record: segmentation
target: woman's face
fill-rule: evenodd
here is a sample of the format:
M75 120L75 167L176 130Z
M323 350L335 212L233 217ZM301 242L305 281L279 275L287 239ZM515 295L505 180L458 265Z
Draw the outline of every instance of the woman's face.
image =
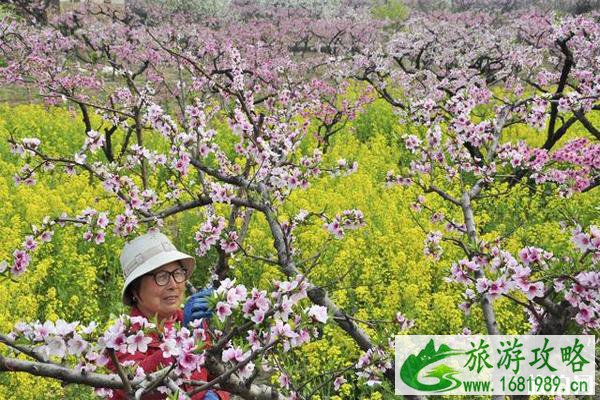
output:
M137 305L140 310L146 317L151 318L155 315L161 320L170 318L178 309L183 300L183 296L185 291L185 281L179 283L175 282L174 277L170 275L168 283L163 286L159 286L152 275L147 275L142 277L139 289L137 293ZM150 273L155 274L161 271L172 272L182 267L179 262L174 262L166 264Z

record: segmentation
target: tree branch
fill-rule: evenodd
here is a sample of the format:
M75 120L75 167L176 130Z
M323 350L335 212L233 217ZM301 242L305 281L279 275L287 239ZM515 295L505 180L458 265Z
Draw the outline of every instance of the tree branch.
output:
M51 363L43 363L35 361L29 361L18 359L5 357L0 355L0 371L13 372L26 372L36 376L42 376L57 379L65 382L85 385L98 388L123 389L124 385L118 375L114 374L109 375L76 371L72 369ZM139 384L139 382L134 382L134 385Z
M600 140L600 131L596 128L594 126L585 116L583 112L580 110L578 110L573 113L582 124L596 139Z

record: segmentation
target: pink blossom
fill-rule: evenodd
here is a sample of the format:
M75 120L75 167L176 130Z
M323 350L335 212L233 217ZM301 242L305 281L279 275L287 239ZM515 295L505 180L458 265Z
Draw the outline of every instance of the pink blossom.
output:
M34 236L27 236L25 240L24 244L23 244L26 250L35 250L37 247L37 243L33 237Z
M178 359L179 367L183 370L184 374L188 375L198 368L199 356L195 354L191 352L186 352L181 355Z
M74 332L75 328L79 325L79 322L75 321L77 322L68 323L62 319L58 319L55 324L55 329L57 334L63 336L65 336L73 332Z
M395 320L399 323L401 331L402 330L408 330L412 328L415 324L415 322L405 317L401 312L397 312L395 316Z
M127 350L130 354L134 354L138 351L144 353L148 350L148 344L152 343L152 338L144 335L143 331L140 330L134 335L127 337Z
M248 362L245 366L240 369L239 369L237 373L238 375L241 379L247 379L251 377L253 373L255 368L255 364L252 362Z
M54 232L52 231L45 231L41 234L40 238L42 242L50 242L52 239Z
M203 143L199 146L198 155L203 158L205 157L209 154L210 150L210 148L207 144ZM237 149L236 150L237 152Z
M226 278L220 282L220 285L215 292L215 294L220 295L227 293L230 288L232 288L235 283L235 279L231 280L230 278Z
M33 172L29 177L22 181L24 185L29 186L34 186L37 182L35 178Z
M474 260L463 259L459 260L459 265L462 267L466 268L471 271L477 271L480 269L480 265Z
M221 233L225 227L225 220L223 217L219 217L209 216L207 220L203 223L199 230L195 234L195 238L198 243L198 247L197 252L199 256L204 256L211 247L218 242Z
M144 379L146 376L146 374L143 368L139 366L136 368L136 372L133 379L136 380L140 379Z
M150 325L146 317L140 316L133 316L129 317L129 319L130 323L131 321L132 326L136 326L138 328L144 328Z
M565 294L565 300L566 300L574 307L578 307L580 303L581 299L580 297L575 291L571 290Z
M22 141L23 146L25 149L29 149L34 150L38 148L41 143L40 139L36 138L23 138Z
M84 150L89 149L93 153L98 149L105 145L105 137L98 132L93 130L91 130L86 133L87 137L84 144Z
M424 241L424 254L427 256L431 256L434 260L439 260L443 252L443 248L439 245L442 239L442 235L441 232L435 231L434 232L430 232L427 236Z
M103 181L103 186L106 191L112 193L117 193L120 189L120 184L118 176L111 176Z
M374 375L370 374L368 379L365 382L367 386L376 386L381 384L381 380Z
M257 324L259 324L263 322L265 317L265 312L262 310L258 309L253 312L251 319L251 320Z
M531 269L528 267L524 267L520 265L517 265L513 267L514 274L513 275L518 278L521 279L525 279L530 277L531 273Z
M554 289L556 292L560 292L564 290L565 288L565 279L561 278L558 278L554 280Z
M102 366L107 366L110 361L111 361L107 354L105 353L104 353L97 357L95 361L97 365Z
M244 355L241 349L236 347L230 347L222 352L222 361L224 362L228 362L234 360L238 362L240 362L244 360Z
M265 311L270 307L270 303L266 296L266 291L260 291L257 289L253 288L251 295L255 305L258 308Z
M268 310L270 306L270 302L266 297L266 292L253 288L251 294L251 298L247 299L242 307L242 311L243 311L246 318L250 317L255 310L259 310L263 312L263 314Z
M271 333L275 336L284 336L290 338L296 337L297 335L292 329L289 324L285 323L285 325L281 319L277 319L275 325L271 327Z
M589 235L584 233L577 233L572 237L572 241L574 242L576 246L581 252L585 252L588 250L592 249L591 244L591 240Z
M294 347L301 346L301 345L310 341L310 334L308 330L309 329L301 329L296 337L290 339L290 342L293 348Z
M100 228L104 229L108 226L109 222L108 218L106 213L100 213L96 222L96 223Z
M13 265L11 269L11 273L15 276L18 276L24 273L26 269L30 262L30 258L28 253L24 251L20 250L15 250L13 253L14 261Z
M29 338L33 336L33 328L31 325L21 321L15 324L14 329L14 333L16 333L20 334Z
M475 285L477 292L482 294L487 292L490 286L490 282L488 279L484 278L478 278L476 281L476 285Z
M34 326L35 340L39 341L46 340L49 335L51 335L56 334L56 330L53 322L51 321L45 321L43 325L37 324Z
M543 282L534 282L536 283L531 283L522 289L525 294L529 300L531 300L536 297L543 297L544 293L544 286Z
M88 326L85 327L80 331L85 334L90 334L96 330L97 324L95 321L91 321Z
M583 285L590 289L600 289L600 271L586 271L580 273L576 275L576 278L581 285L574 286L580 291L580 286Z
M211 191L209 195L212 201L216 203L225 203L229 204L233 195L233 186L226 184L222 185L213 183L211 187Z
M162 350L162 354L164 358L168 358L174 356L178 356L180 353L179 346L178 348L177 341L173 338L168 338L164 340L163 340L159 347Z
M294 280L290 281L275 281L275 287L277 290L277 298L279 294L280 293L288 293L292 291L297 288L298 282L297 280Z
M323 306L318 305L314 305L309 308L307 314L313 321L317 322L326 323L327 321L327 308Z
M67 345L68 350L70 354L78 356L87 348L88 344L85 340L83 340L80 335L75 335L70 339L68 340Z
M346 383L346 379L344 377L340 376L339 376L337 377L336 377L333 383L335 392L336 391L338 391L343 384Z
M340 223L337 219L325 225L326 230L333 234L336 239L342 239L344 235L344 233Z
M237 232L233 231L232 231L228 233L226 238L222 239L221 238L220 244L221 248L225 253L229 254L234 252L238 250L239 247L237 242L238 238Z
M496 280L491 282L489 289L489 294L492 298L496 298L506 293L507 293L508 289L506 280L501 277Z
M170 388L166 386L162 385L161 385L156 388L156 391L163 394L168 395L172 394L172 392Z
M287 295L284 295L281 300L279 304L279 306L276 310L274 314L275 318L280 318L284 320L288 319L294 305L294 301L290 299Z
M113 391L112 389L104 388L98 388L94 389L94 392L97 396L105 398L112 398L113 396Z
M412 179L398 175L395 175L393 171L388 171L386 177L386 186L391 186L395 184L406 186L412 184Z
M75 370L79 373L86 374L96 371L97 367L96 365L88 364L84 362L80 362L75 366Z
M254 330L249 330L246 339L251 346L252 350L257 350L261 345L257 332Z
M417 150L421 143L421 141L417 136L413 135L409 135L405 137L404 141L406 148L414 154Z
M189 167L190 162L190 158L188 154L184 153L180 156L180 158L174 161L173 164L173 168L174 168L183 175L186 175Z
M285 373L281 373L281 374L278 379L278 381L281 387L288 389L289 389L290 382L290 378Z
M595 317L594 316L594 311L591 307L587 306L584 305L579 308L579 311L576 316L575 319L578 324L584 326L591 322Z
M110 332L110 331L105 334L105 340L107 349L108 348L114 349L115 351L124 353L127 349L127 338L123 332Z
M371 359L372 353L369 349L368 351L362 354L356 364L357 368L361 369L366 366L367 366L371 363Z
M62 337L53 335L49 337L46 341L47 344L45 348L49 356L56 356L62 358L66 355L67 348L65 343Z
M469 278L468 276L463 269L456 264L451 265L451 271L452 279L459 283L467 283L469 282Z
M552 258L552 254L543 250L539 248L534 247L526 247L522 249L519 253L519 255L523 263L527 266L533 263L541 263L543 258L546 260Z
M225 322L226 317L232 314L231 306L227 303L221 301L219 302L218 302L215 309L217 317L223 322L224 320Z

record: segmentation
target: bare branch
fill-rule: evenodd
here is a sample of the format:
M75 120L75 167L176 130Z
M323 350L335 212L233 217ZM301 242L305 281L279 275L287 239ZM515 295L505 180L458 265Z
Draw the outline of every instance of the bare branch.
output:
M109 355L113 364L117 370L117 372L120 378L123 383L125 392L127 393L131 393L132 392L132 388L129 379L126 374L122 367L122 366L116 356L115 350L111 348L112 349L108 349Z

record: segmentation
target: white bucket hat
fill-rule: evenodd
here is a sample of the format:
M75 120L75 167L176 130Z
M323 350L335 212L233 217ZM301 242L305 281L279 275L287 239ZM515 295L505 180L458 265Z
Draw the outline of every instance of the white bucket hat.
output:
M177 250L170 240L162 233L154 231L137 237L125 244L120 256L120 262L125 280L122 292L122 300L125 305L133 305L132 299L127 291L128 286L136 279L166 264L176 261L181 261L188 271L188 275L192 273L195 267L195 262L194 258Z

